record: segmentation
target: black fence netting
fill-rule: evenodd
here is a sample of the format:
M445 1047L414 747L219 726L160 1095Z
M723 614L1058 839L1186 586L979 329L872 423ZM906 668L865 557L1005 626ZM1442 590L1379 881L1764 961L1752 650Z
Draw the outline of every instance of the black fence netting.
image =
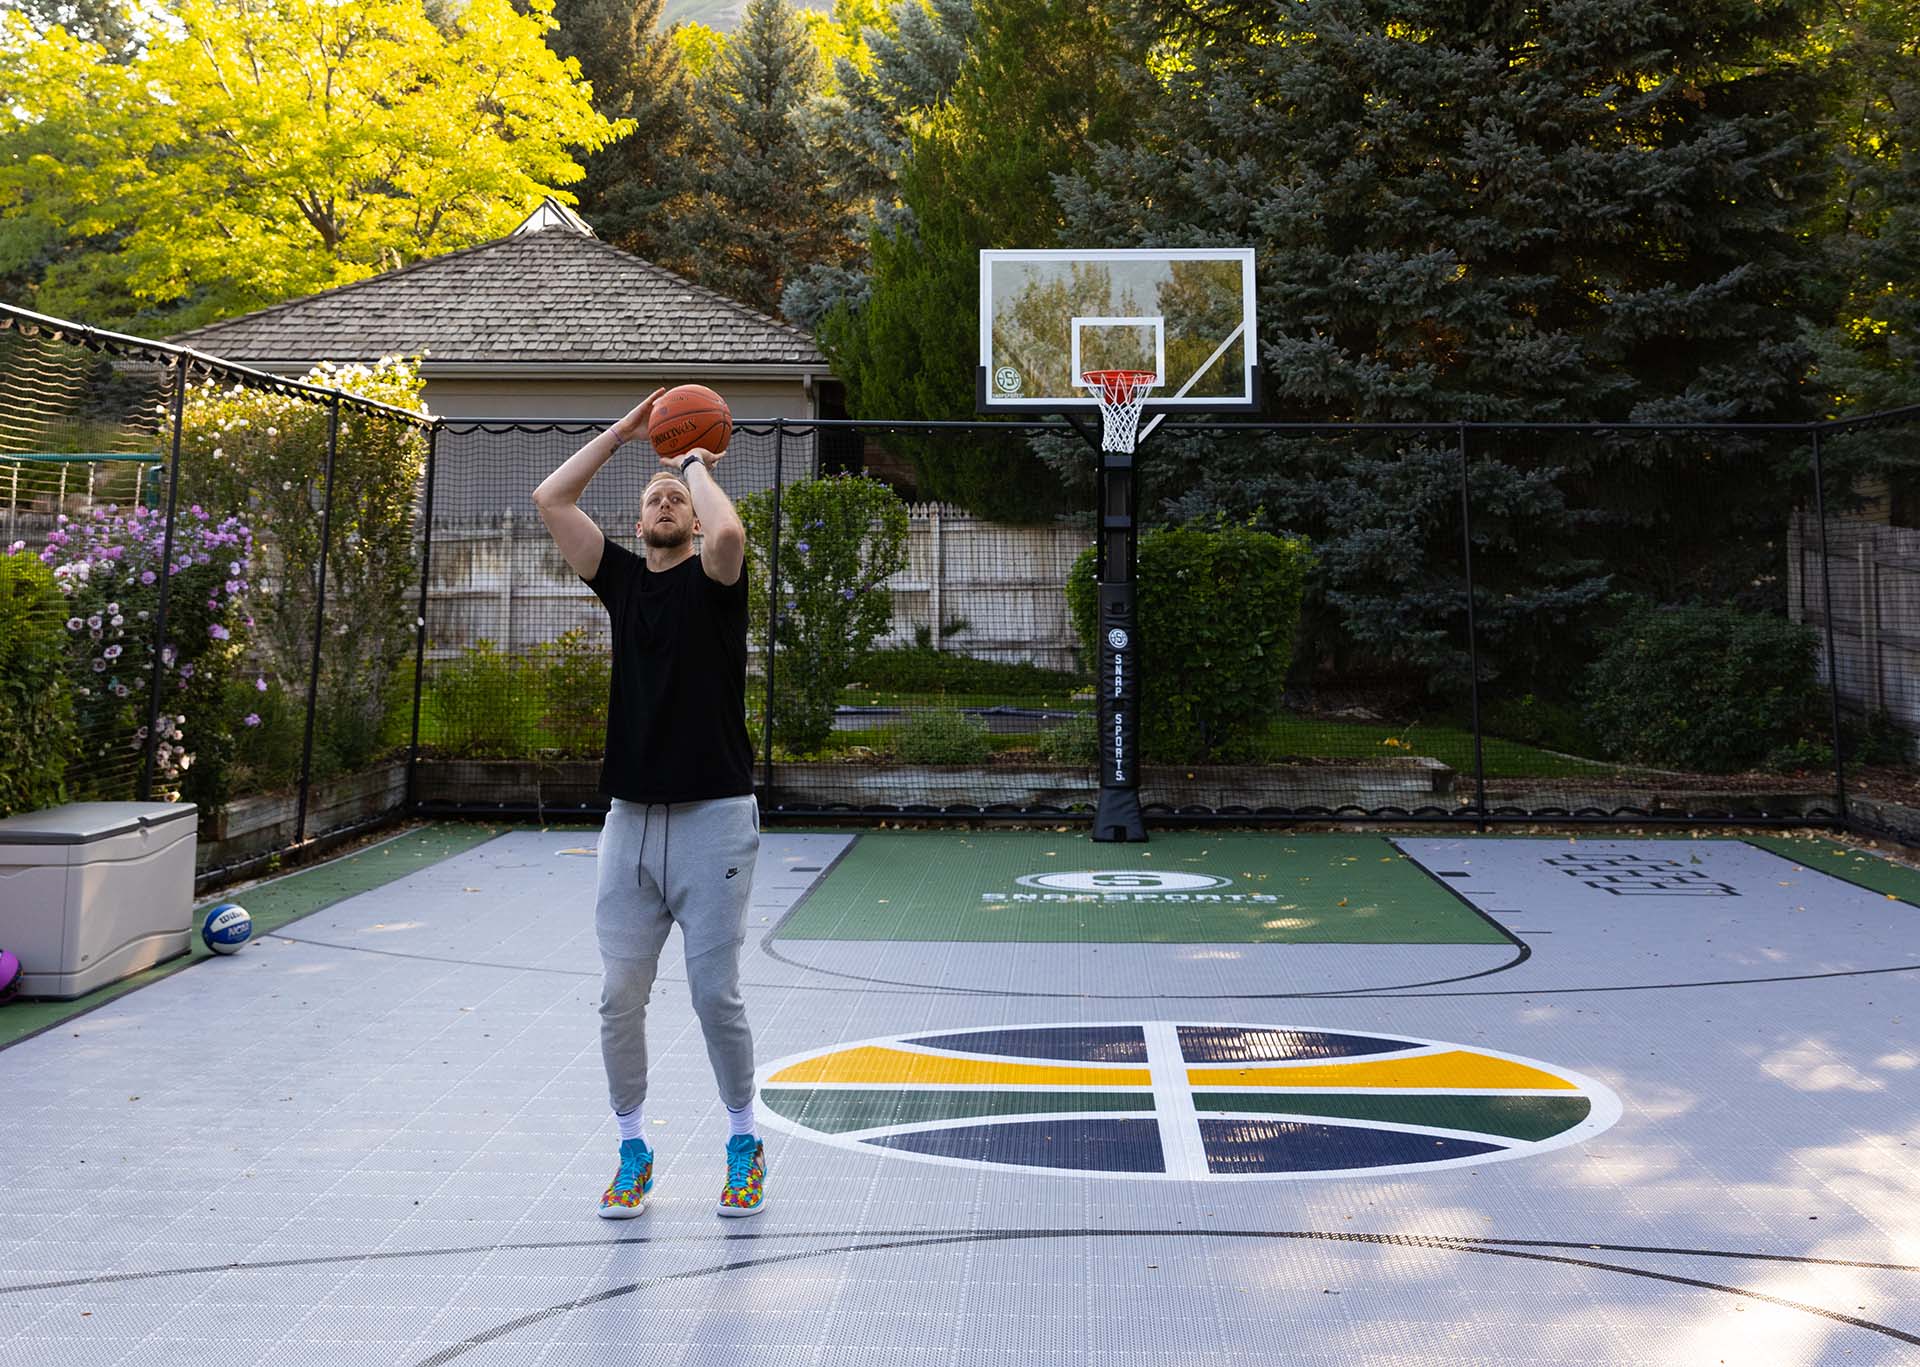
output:
M1148 822L1340 820L1836 823L1920 839L1920 413L1799 425L1163 425L1142 440L1127 506L1096 509L1095 444L1066 424L742 422L716 472L749 530L748 718L758 793L769 816L934 814L1090 818L1106 770L1097 679L1097 546L1127 545L1113 514L1136 520L1139 794ZM203 803L205 861L228 867L395 814L594 815L611 663L606 613L561 558L532 504L532 490L605 422L420 418L417 375L386 364L321 372L305 384L8 309L0 311L0 508L6 517L9 678L28 679L24 639L40 640L40 689L15 689L0 804L11 810L65 797L183 796ZM642 490L659 463L643 441L621 450L594 478L581 504L609 536L632 549ZM1022 516L990 518L914 494L935 470L1021 489L1059 486ZM18 737L53 738L29 757Z
M167 346L0 307L0 410L10 523L6 571L15 602L29 599L57 620L59 632L8 633L8 678L37 682L10 695L36 724L3 729L34 756L12 755L1 805L13 812L70 800L185 799L201 807L199 858L204 873L229 872L334 831L377 823L404 809L418 569L425 545L417 504L431 424L420 415L353 391L403 397L412 382L391 367L352 367L297 383Z
M1920 735L1920 410L1831 425L1813 435L1822 473L1820 497L1797 508L1789 528L1791 613L1814 634L1820 682L1832 690L1841 759L1836 769L1843 816L1849 826L1920 844L1920 767L1916 767L1915 737Z
M600 809L598 785L611 671L607 614L555 547L531 500L534 488L609 422L453 420L437 430L433 462L431 537L414 799L430 810L545 813ZM742 425L714 470L721 487L745 509L771 502L771 489L809 482L815 476L818 444L811 432ZM637 551L636 525L645 484L661 463L644 441L624 446L593 478L579 504L614 541ZM748 649L750 722L758 743L766 700L765 639L757 636Z

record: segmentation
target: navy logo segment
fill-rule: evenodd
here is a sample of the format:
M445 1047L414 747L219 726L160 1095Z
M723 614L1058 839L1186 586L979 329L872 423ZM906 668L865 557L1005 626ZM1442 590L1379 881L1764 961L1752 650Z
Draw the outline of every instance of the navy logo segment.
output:
M920 1047L991 1056L1083 1062L1146 1063L1147 1049L1143 1028L1138 1025L1098 1025L1081 1027L1053 1027L971 1031L950 1034L910 1037L906 1042Z
M1302 1059L1327 1059L1396 1052L1427 1048L1422 1042L1381 1036L1345 1034L1297 1029L1202 1025L1181 1025L1177 1030L1183 1057L1190 1063L1278 1062Z

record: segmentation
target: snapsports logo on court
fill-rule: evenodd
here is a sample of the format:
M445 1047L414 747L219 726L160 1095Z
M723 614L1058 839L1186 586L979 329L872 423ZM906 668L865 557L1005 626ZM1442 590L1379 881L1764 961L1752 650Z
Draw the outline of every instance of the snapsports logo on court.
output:
M1023 891L982 893L983 902L1217 902L1264 903L1278 901L1274 895L1225 891L1233 886L1231 878L1193 872L1128 869L1047 872L1017 876L1013 881Z

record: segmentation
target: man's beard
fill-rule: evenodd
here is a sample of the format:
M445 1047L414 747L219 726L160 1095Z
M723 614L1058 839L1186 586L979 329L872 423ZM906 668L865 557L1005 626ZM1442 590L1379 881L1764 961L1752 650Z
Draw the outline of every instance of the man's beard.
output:
M690 526L679 524L670 524L666 526L656 523L653 527L643 532L643 541L648 547L666 549L678 548L688 543L692 535Z

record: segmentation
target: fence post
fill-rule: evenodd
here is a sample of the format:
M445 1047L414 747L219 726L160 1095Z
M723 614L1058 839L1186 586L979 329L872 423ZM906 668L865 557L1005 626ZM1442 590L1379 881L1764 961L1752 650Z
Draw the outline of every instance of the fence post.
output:
M341 408L340 394L336 390L329 398L328 448L325 469L312 654L296 816L295 845L304 843L311 782L311 763L324 634L326 573L330 542L330 527Z
M1830 554L1824 493L1824 472L1820 429L1816 427L1811 430L1811 450L1816 516L1818 520L1823 604L1836 790L1837 818L1842 827L1850 822L1846 788L1839 693L1840 687L1832 595L1832 563Z
M170 587L173 561L173 535L181 454L188 360L183 355L174 357L173 409L168 488L164 516L159 586L149 673L149 702L145 751L138 793L139 800L150 801L157 753L159 708L162 688L162 656L165 649ZM91 499L94 465L89 463L89 503Z
M513 652L514 558L514 514L512 508L503 510L500 527L500 551L503 579L500 595L501 635L500 646L504 654L511 656Z
M1475 798L1479 828L1483 832L1488 829L1488 811L1486 798L1479 670L1477 652L1477 627L1472 549L1471 507L1467 427L1463 420L1456 425L1458 458L1460 465L1463 561L1466 585L1467 629L1470 669L1471 728L1473 740Z
M437 421L428 429L422 519L422 548L420 588L416 620L416 677L413 691L411 729L406 772L405 805L410 814L417 805L417 776L421 705L422 701L431 553L434 486L439 425Z
M781 508L785 419L775 418L774 476L770 531L771 543L769 570L769 612L765 663L766 675L766 701L763 716L763 788L769 806L773 803L773 744L775 695L774 674L779 618L779 551L781 539Z
M943 626L945 621L943 609L944 549L942 535L941 504L937 501L929 505L929 530L931 546L931 584L930 593L932 644L937 651L944 648Z

